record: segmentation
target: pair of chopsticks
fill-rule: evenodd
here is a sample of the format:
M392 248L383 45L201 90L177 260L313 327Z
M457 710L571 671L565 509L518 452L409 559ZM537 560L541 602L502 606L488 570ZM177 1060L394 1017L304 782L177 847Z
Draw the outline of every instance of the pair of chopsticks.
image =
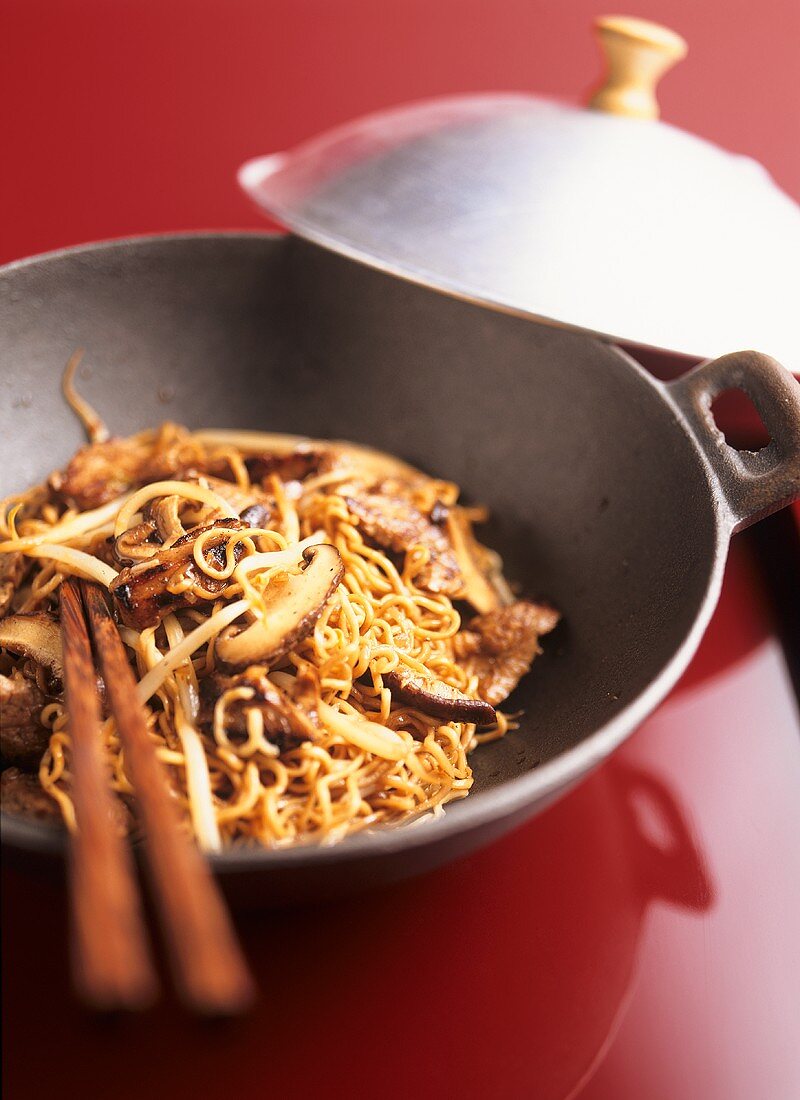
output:
M255 990L222 897L203 856L181 829L178 814L147 728L145 709L138 700L134 676L102 590L90 582L66 579L59 589L67 708L72 747L73 798L77 827L71 843L72 964L75 984L85 1003L99 1010L140 1010L153 1003L158 991L158 981L149 950L131 851L114 822L114 802L101 743L101 710L87 620L145 831L145 857L169 955L175 986L186 1007L206 1015L235 1015L249 1006Z

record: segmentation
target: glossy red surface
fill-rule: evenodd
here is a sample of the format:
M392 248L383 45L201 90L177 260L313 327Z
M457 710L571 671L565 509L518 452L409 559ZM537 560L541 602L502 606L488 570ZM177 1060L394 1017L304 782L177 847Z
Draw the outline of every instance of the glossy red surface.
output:
M71 999L67 982L63 895L59 887L7 867L4 873L5 1078L10 1098L41 1097L57 1086L60 1095L101 1096L111 1080L116 1098L206 1096L234 1087L240 1096L372 1095L373 1086L382 1096L567 1097L582 1085L587 1100L633 1097L744 1100L800 1096L798 1028L800 877L800 722L781 650L772 636L772 613L747 536L739 537L731 555L722 601L697 658L672 697L620 753L562 802L497 845L435 874L383 891L326 906L243 916L238 923L263 993L256 1014L239 1024L214 1029L189 1020L168 1000L151 1016L103 1025L82 1015Z
M601 61L589 27L593 18L610 7L591 0L274 0L3 0L3 63L0 69L4 161L15 169L0 173L0 209L7 212L0 237L0 261L70 243L147 231L205 227L257 227L264 223L231 183L235 169L246 157L280 150L352 116L410 99L469 90L529 90L578 100L598 78ZM631 13L670 24L689 40L689 57L663 81L659 94L665 119L766 164L784 189L800 197L800 86L797 79L797 43L800 38L800 5L794 0L636 0Z
M252 1019L217 1029L191 1022L168 1000L150 1017L99 1024L77 1011L68 989L62 888L7 866L3 867L4 1081L10 1100L38 1100L45 1095L130 1098L363 1096L636 1100L794 1100L800 1093L800 719L775 618L780 605L763 579L754 531L735 540L719 608L691 668L668 701L609 763L546 814L482 853L415 882L322 908L243 916L238 924L264 994ZM597 4L526 0L285 0L278 2L7 0L0 92L5 106L3 191L2 260L78 241L149 230L262 225L233 184L232 171L245 156L278 149L356 113L413 97L460 90L505 87L574 95L593 80L598 66L587 27ZM765 161L786 189L800 196L800 146L787 139L800 118L796 62L800 9L794 0L732 5L728 0L641 0L635 12L671 23L690 39L691 57L662 86L666 119ZM649 365L674 374L674 362Z

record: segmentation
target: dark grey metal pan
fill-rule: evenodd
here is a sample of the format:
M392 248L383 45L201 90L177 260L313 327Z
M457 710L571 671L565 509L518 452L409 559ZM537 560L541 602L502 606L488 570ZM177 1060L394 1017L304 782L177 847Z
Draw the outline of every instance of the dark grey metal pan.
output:
M72 350L83 345L93 373L80 386L119 434L172 418L194 426L250 428L346 438L375 445L460 484L469 497L489 504L494 517L484 537L504 555L507 574L531 595L545 595L563 611L563 621L509 704L525 711L519 731L474 753L475 791L438 821L353 838L337 846L236 852L213 859L233 893L261 900L329 894L422 871L486 843L561 795L619 745L667 693L689 662L715 605L731 534L800 495L800 385L768 357L745 351L704 365L668 386L655 381L618 350L593 339L489 311L401 282L288 237L214 234L121 241L73 249L9 265L0 274L1 494L43 478L81 443L80 430L59 392L60 371ZM757 455L733 451L713 424L709 405L718 391L744 388L760 412L773 441ZM5 816L2 836L9 852L50 855L62 847L58 833Z

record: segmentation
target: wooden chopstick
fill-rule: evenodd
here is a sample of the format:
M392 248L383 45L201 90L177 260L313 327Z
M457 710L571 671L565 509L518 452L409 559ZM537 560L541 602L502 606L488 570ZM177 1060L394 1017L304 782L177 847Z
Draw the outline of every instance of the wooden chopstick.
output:
M78 830L70 840L70 894L72 921L72 975L78 993L91 1008L104 1011L145 1009L155 998L159 986L150 957L131 853L114 820L114 800L101 747L100 707L89 639L84 619L80 593L75 582L67 578L60 587L60 613L66 696L71 740L72 794Z
M138 700L136 683L121 640L101 590L95 585L81 580L84 606L106 685L106 690L145 828L145 846L148 868L168 945L176 987L184 1002L194 1010L211 1015L233 1015L246 1009L254 997L254 987L224 903L204 858L188 837L182 833L177 812L147 728L145 709Z

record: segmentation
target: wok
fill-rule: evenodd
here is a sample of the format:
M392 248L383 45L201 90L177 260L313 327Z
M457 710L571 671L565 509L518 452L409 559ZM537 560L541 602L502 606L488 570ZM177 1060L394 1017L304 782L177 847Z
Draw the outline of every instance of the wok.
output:
M507 575L531 596L545 596L563 611L563 621L508 705L524 711L519 730L474 752L475 791L438 821L351 838L338 846L233 852L212 858L231 895L258 901L320 896L423 871L486 843L562 795L621 743L668 692L690 660L715 605L731 534L800 495L800 385L769 357L746 351L702 365L669 385L656 382L619 350L593 338L480 308L389 277L288 236L213 234L127 240L70 249L10 265L0 273L0 345L6 394L0 413L2 495L43 478L82 442L81 431L58 389L63 364L76 346L85 346L92 372L80 386L118 434L172 418L193 427L237 427L343 438L374 445L461 485L467 497L490 505L493 518L483 537L504 556ZM748 392L773 440L756 454L733 451L713 422L709 406L716 394L734 387ZM5 816L2 835L9 851L50 857L64 846L59 832Z

